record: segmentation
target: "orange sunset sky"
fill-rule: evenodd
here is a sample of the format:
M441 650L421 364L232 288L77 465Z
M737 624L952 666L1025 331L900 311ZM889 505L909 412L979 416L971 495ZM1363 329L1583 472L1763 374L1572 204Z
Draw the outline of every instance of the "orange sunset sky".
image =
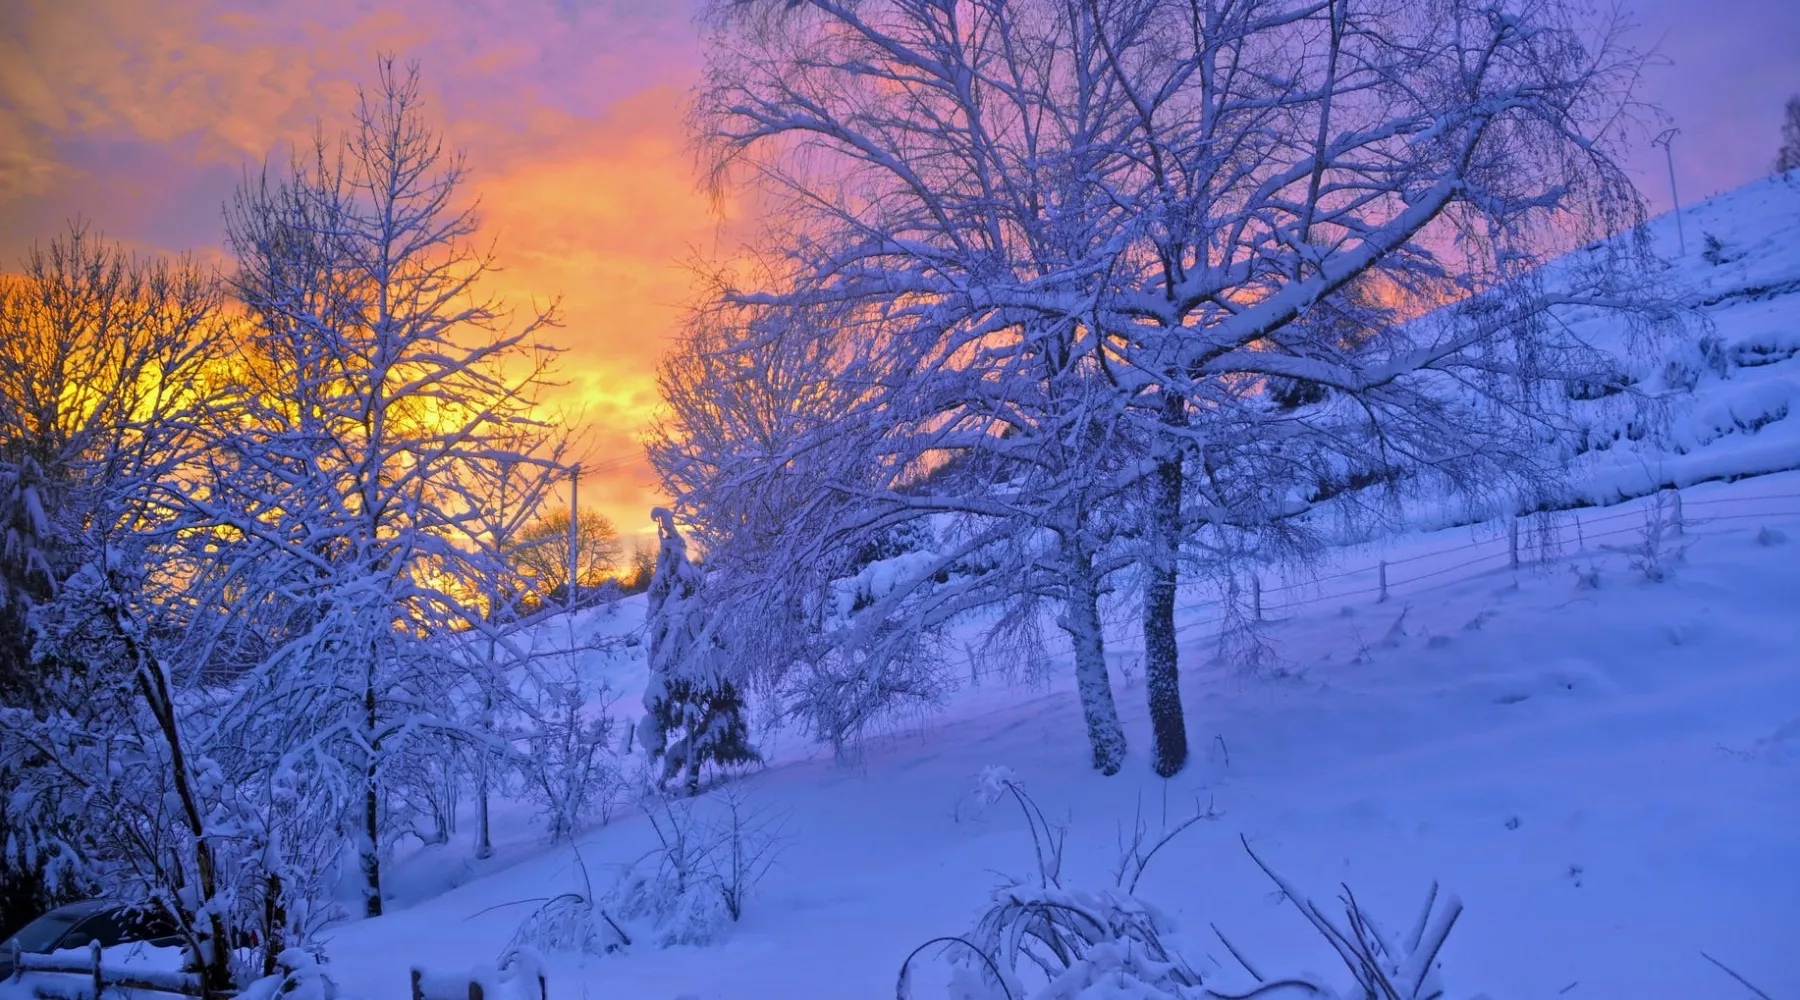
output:
M221 206L244 171L308 138L321 117L332 132L347 122L356 83L372 80L378 50L420 62L434 120L453 144L466 150L488 234L499 241L498 290L518 306L562 295L563 401L580 414L585 460L603 470L582 482L582 505L605 512L627 534L643 530L657 491L638 439L657 404L653 372L691 292L684 260L730 251L752 223L736 198L717 205L699 191L682 123L682 100L701 68L692 2L643 0L309 0L0 0L0 267L12 268L22 252L78 214L103 233L144 251L186 250L221 258ZM1766 173L1777 143L1781 102L1800 87L1800 5L1789 0L1647 0L1636 4L1642 45L1659 44L1668 62L1649 71L1641 96L1664 107L1683 132L1675 147L1682 199L1688 202ZM1630 161L1655 208L1670 203L1662 152L1643 149Z

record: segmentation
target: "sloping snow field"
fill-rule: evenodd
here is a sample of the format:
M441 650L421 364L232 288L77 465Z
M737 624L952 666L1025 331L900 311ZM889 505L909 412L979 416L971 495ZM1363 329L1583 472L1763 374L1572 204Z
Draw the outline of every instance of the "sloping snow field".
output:
M892 996L901 958L929 937L967 932L1001 872L1032 875L1032 846L1019 812L1008 801L979 810L970 793L984 767L1007 766L1051 817L1069 820L1067 884L1106 886L1119 832L1140 810L1152 828L1207 804L1216 813L1167 847L1139 891L1178 918L1177 944L1199 964L1232 964L1208 925L1216 924L1258 966L1346 979L1337 959L1249 859L1238 838L1323 904L1349 886L1375 915L1406 926L1434 878L1467 906L1442 958L1447 997L1622 999L1753 996L1702 951L1776 998L1800 998L1800 472L1800 395L1800 185L1767 180L1689 210L1684 257L1666 217L1651 228L1673 289L1704 309L1724 367L1700 359L1693 399L1673 405L1668 434L1618 440L1583 457L1575 494L1601 506L1522 521L1517 570L1503 522L1394 536L1346 550L1311 578L1263 580L1276 662L1255 679L1213 659L1215 638L1203 593L1184 612L1184 687L1193 761L1167 783L1149 774L1143 689L1129 676L1136 640L1124 628L1109 647L1133 755L1119 777L1091 773L1075 696L1061 673L1036 688L987 677L956 695L942 713L897 725L865 742L854 766L779 734L768 766L737 784L784 821L786 849L738 924L714 945L601 956L550 955L549 991L557 998L849 1000ZM628 814L582 836L577 850L544 847L521 807L502 808L498 856L475 866L465 838L396 865L394 913L330 931L331 973L349 998L404 997L410 964L452 971L495 959L534 904L639 856L653 840L644 818ZM1681 534L1668 533L1651 560L1642 525L1675 512L1647 500L1618 503L1661 482L1681 485ZM635 710L643 659L591 656L583 668L604 674ZM629 631L643 613L637 600L560 625L574 634ZM1639 359L1649 386L1689 344L1664 345ZM928 961L917 976L917 996L941 996L945 967Z

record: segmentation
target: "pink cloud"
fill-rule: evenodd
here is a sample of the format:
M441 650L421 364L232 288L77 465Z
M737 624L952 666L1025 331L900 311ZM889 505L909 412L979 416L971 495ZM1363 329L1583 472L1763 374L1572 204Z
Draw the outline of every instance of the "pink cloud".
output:
M636 440L655 408L654 366L682 314L690 283L680 264L694 252L732 246L734 220L720 221L696 189L681 125L681 97L700 69L689 4L633 0L325 0L301 5L259 0L9 0L0 6L0 267L75 214L135 247L220 253L220 207L242 171L309 138L317 120L339 127L381 49L421 61L434 117L452 143L467 149L476 193L507 270L495 282L520 307L561 293L566 324L557 334L569 386L556 402L584 414L588 459L623 461L583 486L584 496L628 530L641 524L654 490ZM1642 0L1640 43L1659 43L1672 65L1649 70L1640 97L1664 105L1683 132L1675 147L1683 199L1688 202L1762 174L1773 152L1782 101L1800 86L1791 40L1800 37L1800 5L1785 0ZM1629 161L1654 206L1667 207L1667 180L1660 151L1644 148Z
M194 0L147 4L132 0L14 0L0 15L0 251L8 264L34 239L48 237L77 214L135 248L220 254L220 207L243 171L308 140L320 118L333 131L345 122L358 82L371 79L378 50L421 62L432 115L451 143L468 150L471 182L506 269L494 285L521 310L560 294L567 325L557 333L569 387L555 403L585 416L584 447L591 461L615 460L606 474L584 483L584 497L629 530L644 519L653 485L636 439L655 403L654 365L679 317L688 284L677 262L714 236L717 222L695 187L680 127L680 97L696 70L696 45L686 10L673 4L406 0L378 5L341 0L302 5Z

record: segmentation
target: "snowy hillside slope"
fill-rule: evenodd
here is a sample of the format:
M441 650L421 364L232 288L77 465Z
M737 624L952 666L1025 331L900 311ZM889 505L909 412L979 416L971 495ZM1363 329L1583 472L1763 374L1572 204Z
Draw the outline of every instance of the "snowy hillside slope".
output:
M1615 319L1595 311L1566 318L1590 342L1623 354L1636 388L1657 399L1666 424L1590 422L1572 485L1572 500L1603 504L1665 487L1800 468L1800 176L1759 180L1682 211L1680 230L1673 215L1664 215L1648 224L1653 251L1664 260L1653 277L1657 292L1697 311L1703 321L1698 328L1634 355Z
M788 848L739 923L714 945L551 959L552 996L716 1000L857 1000L891 996L899 960L931 936L968 932L999 872L1029 875L1032 844L1015 811L973 809L969 795L983 767L1009 766L1054 819L1069 819L1068 871L1079 884L1103 885L1119 831L1141 806L1151 825L1203 803L1220 813L1167 848L1143 890L1178 919L1177 942L1199 963L1231 964L1208 927L1215 923L1261 966L1343 978L1334 958L1241 851L1238 836L1323 902L1347 883L1380 917L1404 925L1435 878L1468 907L1443 956L1447 997L1730 997L1738 987L1699 955L1705 950L1777 997L1800 994L1792 932L1800 921L1800 637L1800 474L1692 489L1694 509L1755 511L1688 527L1688 554L1663 583L1648 582L1625 554L1596 545L1510 572L1503 564L1377 604L1370 596L1295 611L1270 627L1282 660L1281 677L1248 681L1229 665L1208 665L1210 634L1184 631L1193 765L1166 785L1148 774L1143 688L1114 674L1128 732L1139 741L1123 775L1102 779L1087 768L1077 700L1062 681L1041 690L984 686L920 725L870 741L858 768L835 765L827 754L785 759L740 783L758 803L784 816ZM654 841L643 818L626 816L581 838L579 852L513 844L505 868L377 920L346 924L331 933L332 971L350 997L402 995L408 963L452 970L495 958L536 903L641 855ZM919 997L942 996L943 966L929 964L917 977ZM1440 539L1396 540L1393 553L1435 549Z
M1242 851L1239 836L1321 903L1348 885L1377 915L1404 926L1435 878L1468 907L1443 955L1446 997L1644 999L1751 995L1700 953L1727 964L1775 998L1800 995L1800 614L1800 475L1800 381L1800 182L1760 181L1687 210L1683 254L1670 216L1649 224L1655 247L1668 261L1659 289L1701 310L1703 328L1635 353L1610 316L1568 315L1593 342L1627 354L1635 388L1661 399L1663 423L1639 424L1596 405L1584 430L1569 501L1615 507L1530 518L1517 571L1503 522L1390 536L1338 552L1314 575L1265 581L1273 668L1258 680L1212 658L1214 608L1201 593L1184 600L1181 634L1193 764L1169 783L1149 775L1144 691L1132 675L1135 636L1121 628L1108 648L1133 753L1122 776L1102 778L1088 770L1078 705L1059 658L1049 684L1026 688L987 678L957 694L943 713L895 726L867 742L854 768L786 733L769 740L772 765L739 783L761 806L785 817L786 851L739 923L711 946L550 957L552 997L662 1000L856 1000L892 996L900 959L929 937L969 932L999 872L1031 874L1031 841L1015 810L973 808L969 793L983 767L1009 766L1053 819L1068 818L1070 879L1104 886L1120 827L1208 805L1219 814L1171 844L1153 867L1142 893L1178 918L1177 944L1205 973L1232 965L1211 924L1262 967L1345 979L1336 959ZM622 815L568 847L546 848L525 804L499 804L494 859L470 862L467 833L397 864L395 912L330 931L331 972L350 999L404 995L409 964L452 970L495 959L537 902L601 878L654 843L643 816ZM617 693L616 713L635 716L644 681L641 649L616 645L611 653L558 654ZM639 600L544 623L546 644L574 648L631 632L643 614ZM1660 583L1646 569L1644 521L1666 514L1640 495L1681 485L1684 529L1658 551ZM945 966L929 961L916 977L917 997L944 996Z

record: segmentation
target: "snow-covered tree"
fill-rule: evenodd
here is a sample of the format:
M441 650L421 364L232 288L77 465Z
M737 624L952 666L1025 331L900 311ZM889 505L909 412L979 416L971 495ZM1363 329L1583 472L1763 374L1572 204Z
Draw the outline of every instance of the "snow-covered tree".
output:
M750 176L780 208L764 249L785 256L780 281L723 293L737 305L834 312L835 378L878 373L855 383L857 416L836 420L789 451L891 456L899 472L877 492L893 495L945 459L997 471L938 504L978 508L1017 458L1013 401L1056 381L1026 374L1026 359L1067 355L1086 373L1080 412L1108 459L1069 470L1034 517L1042 524L1088 524L1087 510L1129 511L1117 530L1081 533L1064 566L1127 551L1140 588L1155 771L1172 775L1187 759L1173 614L1183 573L1226 573L1238 560L1315 545L1321 513L1377 512L1398 487L1502 494L1537 487L1550 473L1533 438L1555 419L1562 381L1595 375L1605 361L1562 333L1548 311L1578 299L1617 302L1616 267L1599 266L1564 298L1545 295L1528 273L1547 253L1638 222L1640 202L1612 156L1637 57L1621 46L1619 28L1561 0L1103 0L1087 3L963 0L945 3L720 0L709 7L709 70L695 118L719 177ZM1401 323L1450 300L1462 303L1427 322Z
M1774 165L1775 172L1780 173L1800 169L1800 94L1789 98L1785 105L1782 129L1782 143L1778 150Z
M529 663L534 654L529 638L520 627L535 591L521 570L516 556L521 539L535 522L552 484L547 472L559 469L566 440L552 429L516 426L496 460L471 469L476 531L495 552L508 556L505 561L488 563L486 574L472 585L469 599L484 605L486 612L458 645L461 654L480 663L470 669L468 689L461 693L465 714L482 734L499 739L502 720L522 709L522 697L507 677ZM479 858L491 857L490 795L511 755L487 739L467 745L476 801L475 855Z
M141 483L168 456L167 439L187 432L173 416L208 381L202 363L219 352L224 323L216 278L189 260L141 259L75 223L66 234L28 252L18 273L0 278L0 617L11 623L0 642L0 694L24 668L23 610L32 600L46 598L80 560L71 536L95 512L116 506L117 493Z
M652 513L658 524L660 545L656 570L647 593L646 631L648 636L650 677L643 699L645 714L636 728L638 743L648 754L663 761L662 783L681 778L690 792L697 791L703 766L726 767L760 759L749 739L740 677L720 628L722 618L706 605L704 573L688 556L686 543L667 508L656 508Z
M380 912L380 857L399 836L444 837L470 773L487 760L525 756L497 731L494 714L521 709L504 676L526 657L508 548L539 510L558 470L557 434L532 415L547 360L530 342L548 316L516 322L479 291L492 259L470 247L477 219L457 201L462 162L443 153L421 114L417 74L382 63L379 89L363 95L354 132L336 147L323 141L287 175L248 182L227 212L242 318L227 318L218 281L192 265L138 262L75 231L0 290L0 472L13 594L29 597L35 685L0 707L0 773L6 784L7 857L88 890L163 910L177 921L209 997L256 977L311 968L301 949L328 918L344 845L354 844L369 913ZM224 943L254 928L262 953L247 966Z
M570 516L568 510L552 510L525 527L514 546L514 560L522 576L527 577L538 600L545 604L567 604L570 577L568 536ZM616 528L610 519L596 511L581 511L578 517L575 541L577 584L581 591L593 591L619 565L622 549Z
M233 987L227 929L241 924L242 877L263 859L245 854L249 795L221 769L199 686L212 679L205 659L212 622L197 622L186 597L206 591L206 580L188 575L182 554L207 546L205 537L186 535L181 497L207 444L206 428L226 401L207 374L227 335L217 282L192 264L138 261L77 231L28 263L25 298L8 304L10 379L6 420L9 441L22 445L16 467L35 467L34 531L53 539L55 553L30 612L33 686L0 709L0 771L10 789L8 851L49 877L164 912L182 929L188 959L210 997ZM175 662L166 653L186 647L198 656Z
M270 633L259 679L264 710L294 721L284 747L304 747L343 770L350 788L367 915L381 913L380 858L393 833L384 823L384 796L403 759L453 752L458 744L492 742L474 715L445 702L444 693L471 689L468 673L485 665L479 657L445 654L448 638L487 627L479 581L508 571L482 510L491 468L519 462L516 430L540 423L529 407L545 367L531 340L552 318L544 313L517 324L481 288L493 258L471 245L478 218L457 200L465 169L461 157L446 153L424 117L418 73L381 61L379 87L361 95L353 131L336 147L322 141L284 177L246 183L228 211L229 239L239 265L233 283L252 320L241 362L244 420L217 448L212 492L195 504L284 575L278 589L248 598L287 604L281 627Z
M584 660L590 655L607 656L614 650L602 643L592 648L538 649L530 668L524 671L528 712L521 716L523 728L517 738L525 750L520 764L528 797L538 805L551 843L571 841L582 826L597 816L603 821L626 781L619 762L620 737L617 720L610 712L616 696Z
M190 962L214 991L277 972L290 945L303 945L332 913L327 901L342 838L347 782L329 758L294 738L305 722L268 708L293 706L268 694L267 674L258 653L279 620L241 595L280 587L279 567L217 532L180 499L200 482L203 466L192 451L176 476L142 486L129 530L89 528L78 539L84 560L53 600L34 608L33 625L45 677L35 707L7 709L4 765L16 776L14 800L29 828L26 844L91 891L162 910L183 928ZM254 928L263 948L254 968L234 967L225 941Z
M137 258L78 224L48 244L32 248L16 273L0 278L0 705L50 715L68 708L56 696L83 664L60 664L51 656L33 656L32 608L72 600L62 584L93 556L95 540L126 526L141 527L167 520L160 508L146 509L155 483L170 476L193 433L191 417L208 393L207 362L219 354L225 325L216 278L189 260ZM73 854L56 846L79 834L86 819L60 812L21 794L0 806L0 907L29 914L49 904L58 892L81 891L88 878L67 879L79 866ZM25 788L42 757L14 743L26 730L0 726L0 786Z
M188 935L189 956L215 990L230 986L225 967L223 894L209 800L199 784L212 772L204 760L194 760L165 667L146 649L141 628L124 605L116 573L94 565L69 580L68 591L99 614L85 615L72 603L60 606L72 613L47 625L60 657L80 666L45 682L54 707L40 714L17 708L4 709L8 769L17 774L15 797L24 799L30 838L40 850L50 848L85 881L135 900L148 898L177 918Z

